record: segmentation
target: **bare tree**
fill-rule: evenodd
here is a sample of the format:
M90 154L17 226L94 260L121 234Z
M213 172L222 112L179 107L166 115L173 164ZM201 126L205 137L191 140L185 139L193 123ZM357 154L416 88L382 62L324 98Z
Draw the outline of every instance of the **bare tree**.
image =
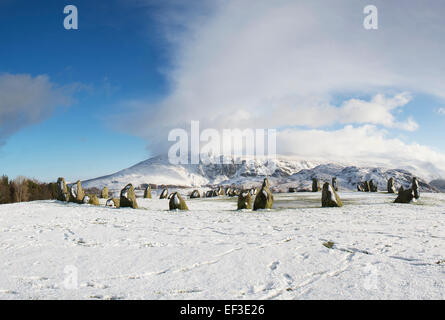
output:
M28 182L25 176L18 176L14 181L14 197L16 202L23 202L28 200Z

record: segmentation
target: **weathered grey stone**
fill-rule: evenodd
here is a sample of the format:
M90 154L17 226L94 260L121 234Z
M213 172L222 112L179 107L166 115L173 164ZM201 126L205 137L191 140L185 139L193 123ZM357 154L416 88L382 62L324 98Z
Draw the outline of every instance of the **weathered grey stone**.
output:
M164 188L160 195L160 199L167 199L168 197L168 188L165 189Z
M174 192L171 197L169 203L169 209L172 210L189 210L187 206L185 201L178 192Z
M191 193L190 197L191 199L196 198L200 198L201 196L199 190L195 190Z
M418 180L415 176L412 181L412 187L414 194L414 196L416 200L420 198L420 195L419 184Z
M144 198L146 199L150 199L152 198L151 191L151 186L149 183L148 186L145 188L144 193Z
M392 177L388 180L387 185L387 192L393 194L397 193L396 192L395 181L393 177Z
M60 177L59 177L57 181L57 200L62 201L68 201L69 199L69 194L67 186L64 178Z
M76 203L81 204L83 203L83 199L85 195L85 194L82 188L81 183L82 182L78 181L70 187L70 194L69 201L72 202Z
M136 197L133 185L130 183L121 190L120 197L120 207L130 207L136 209L138 208L138 203L137 205Z
M395 200L394 202L397 203L402 203L406 204L409 203L415 199L414 190L410 188L411 189L404 190L402 186L399 190L398 196Z
M270 190L269 182L267 178L265 178L263 182L262 187L257 194L255 198L253 210L264 209L271 209L273 204L274 199L272 194Z
M341 200L336 192L331 185L327 182L323 185L322 194L322 207L342 207L343 205Z
M372 178L369 182L369 191L372 192L378 192L378 187L377 182L376 184Z
M336 190L336 193L339 189L338 188L338 184L337 179L338 178L334 177L332 179L332 186L335 192Z
M312 183L312 192L319 192L321 190L320 185L320 183L318 179L317 178L313 178Z
M119 208L120 206L120 199L118 198L112 198L107 200L106 205L108 207L112 207Z
M245 190L241 192L238 197L237 209L239 210L246 209L252 209L252 198L250 193L249 190Z
M369 181L365 181L364 180L363 185L364 192L370 192L370 186Z
M101 192L101 198L104 199L108 199L109 195L109 191L107 187L104 187Z

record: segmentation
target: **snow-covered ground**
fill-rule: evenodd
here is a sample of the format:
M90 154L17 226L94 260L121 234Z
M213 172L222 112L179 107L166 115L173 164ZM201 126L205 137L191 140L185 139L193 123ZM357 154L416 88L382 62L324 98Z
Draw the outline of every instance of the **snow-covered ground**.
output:
M320 193L288 194L276 194L276 209L260 212L236 211L236 199L220 198L187 200L190 212L168 212L168 200L138 200L141 210L108 208L49 201L41 201L0 206L0 299L359 299L445 299L445 194L424 194L418 203L409 205L393 204L391 194L339 193L346 205L342 208L320 208ZM335 243L331 249L322 244L329 241Z

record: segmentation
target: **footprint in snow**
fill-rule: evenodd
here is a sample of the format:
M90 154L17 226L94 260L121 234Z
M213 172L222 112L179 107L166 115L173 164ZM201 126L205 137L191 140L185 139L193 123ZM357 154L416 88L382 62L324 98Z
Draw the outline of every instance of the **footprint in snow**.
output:
M274 261L269 267L272 271L276 270L278 266L280 263L279 261Z

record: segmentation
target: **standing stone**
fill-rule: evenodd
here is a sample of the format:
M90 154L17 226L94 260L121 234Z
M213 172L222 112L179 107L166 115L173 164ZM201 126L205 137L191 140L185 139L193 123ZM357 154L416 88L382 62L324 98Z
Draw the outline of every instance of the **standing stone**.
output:
M392 177L388 180L387 187L387 192L393 194L395 194L396 193L395 182L394 178Z
M357 191L362 192L364 192L364 188L363 183L358 183L357 186Z
M151 186L149 183L148 185L145 189L144 194L144 198L146 199L150 199L152 198L151 191Z
M64 178L63 177L59 177L57 181L57 200L62 201L67 201L66 199L68 198L69 200L69 195L67 186Z
M404 190L404 188L402 186L399 190L398 196L395 200L394 203L402 203L406 204L409 203L415 199L415 197L414 190L410 188L411 189Z
M118 198L112 198L107 200L106 205L108 207L112 207L119 208L120 206L120 199Z
M174 210L178 209L179 210L189 210L187 206L185 201L178 192L174 192L171 197L169 203L169 208L170 210Z
M332 179L332 186L335 192L336 190L336 193L339 189L338 188L338 184L337 179L338 178L334 177Z
M85 195L85 194L82 188L81 183L82 182L78 181L70 187L70 194L69 201L72 202L76 203L81 204L83 203L83 199Z
M257 194L255 198L253 211L254 210L263 209L271 209L273 204L273 196L270 190L269 186L269 182L267 178L265 178L263 182L262 187Z
M289 187L288 191L289 193L293 193L297 192L297 188L293 187Z
M121 190L120 197L120 207L130 207L136 209L138 208L138 203L137 205L136 197L133 185L130 183Z
M87 194L89 195L85 195L83 201L84 204L87 204L99 206L100 205L99 200L97 196L93 194Z
M320 185L320 183L318 179L314 178L313 177L312 184L312 192L317 192L321 190Z
M414 196L416 200L420 198L420 194L419 185L418 179L415 177L413 177L412 184L412 189L414 193Z
M167 199L168 197L168 188L165 189L164 188L160 195L160 199Z
M191 193L190 198L192 199L196 198L200 198L201 196L200 197L200 192L197 190L195 190Z
M167 198L169 200L173 197L174 193L170 193Z
M327 181L323 186L322 193L322 207L342 207L343 205L341 200L338 195L333 188Z
M240 193L238 197L237 209L239 210L246 209L252 209L252 198L250 192L247 190L245 190Z
M372 178L369 182L369 191L372 192L378 192L378 186L377 182L376 184Z
M364 193L365 192L370 192L370 185L368 181L364 181L363 184Z
M219 188L218 186L217 192L217 196L224 196L225 192L224 193L224 189L221 185Z
M109 191L107 187L104 187L101 192L101 198L104 199L108 199L109 195Z

